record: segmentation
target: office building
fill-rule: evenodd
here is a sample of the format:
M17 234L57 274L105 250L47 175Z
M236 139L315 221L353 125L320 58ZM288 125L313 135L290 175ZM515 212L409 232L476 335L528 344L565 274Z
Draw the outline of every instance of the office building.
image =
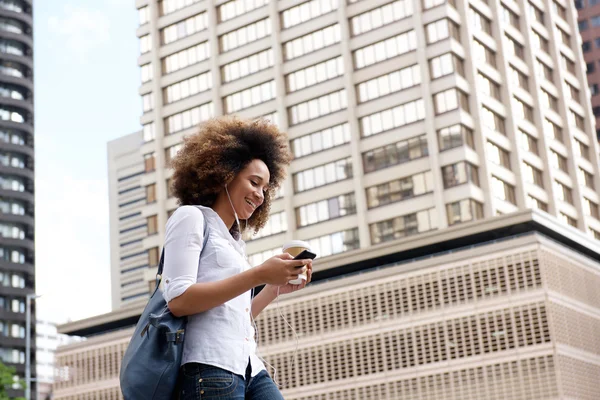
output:
M26 333L26 295L33 295L35 289L34 246L34 138L33 35L32 2L28 0L1 0L0 5L0 361L9 366L15 367L17 375L22 379L26 376L26 338L29 333L35 345L35 323L31 324L31 331ZM35 376L36 351L32 350L30 359L32 376ZM9 396L23 396L25 391L10 389ZM35 322L35 305L31 315ZM31 390L35 393L35 383Z

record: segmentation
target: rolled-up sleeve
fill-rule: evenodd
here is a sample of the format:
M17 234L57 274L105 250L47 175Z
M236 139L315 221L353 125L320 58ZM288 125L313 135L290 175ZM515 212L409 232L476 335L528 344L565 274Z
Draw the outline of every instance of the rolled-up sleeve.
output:
M181 295L193 284L197 282L199 260L203 245L204 237L204 217L201 210L192 206L182 206L170 217L167 223L164 249L163 288L163 297L167 303Z

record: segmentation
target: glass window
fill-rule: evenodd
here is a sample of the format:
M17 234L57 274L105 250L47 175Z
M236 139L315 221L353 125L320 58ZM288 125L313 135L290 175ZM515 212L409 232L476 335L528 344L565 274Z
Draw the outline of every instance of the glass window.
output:
M152 47L151 40L151 36L148 34L139 38L140 42L140 54L144 54L150 51Z
M563 141L562 129L557 125L545 118L544 123L544 131L547 136L560 142L564 142Z
M589 146L580 141L576 139L574 139L574 151L576 155L581 157L587 160L590 160L590 157Z
M473 53L474 59L478 62L488 64L493 67L496 67L496 56L494 52L486 46L477 40L473 40Z
M354 60L356 69L360 69L395 57L402 54L415 50L417 46L416 32L413 29L395 36L373 44L361 48L354 51Z
M340 42L341 38L340 24L335 24L289 41L283 44L284 54L284 59L288 61L313 52Z
M138 9L139 21L140 26L144 25L150 21L150 10L149 6L145 6Z
M214 115L214 108L212 102L209 102L193 108L170 116L165 119L165 134L172 134L199 124L201 122L213 117Z
M274 62L272 49L268 49L252 55L238 60L237 60L225 65L221 68L223 81L226 82L230 82L255 73L269 68L273 66Z
M508 151L507 151L496 144L490 141L488 141L486 145L486 156L489 161L495 164L506 168L510 170L510 157Z
M425 119L425 111L423 99L419 99L407 103L360 118L359 122L362 136L366 137L381 133L389 130L420 121Z
M423 9L427 10L428 9L447 3L455 7L456 7L455 2L455 0L451 0L445 1L447 0L423 0Z
M272 249L249 255L248 260L249 258L249 263L252 267L257 266L261 264L268 259L273 257L274 256L281 254L281 247L279 246L277 247Z
M532 107L515 97L513 97L513 103L514 115L519 119L525 120L533 122L533 111Z
M466 111L469 111L468 100L467 95L463 92L455 88L451 88L442 92L437 93L433 95L436 114L437 115L460 108Z
M249 233L245 235L245 240L254 240L265 237L281 233L287 231L287 219L286 212L282 211L277 213L271 214L264 227L260 231L253 235Z
M330 198L302 206L296 209L297 226L301 227L332 219L356 213L355 194L353 193L346 194Z
M193 16L166 27L161 30L161 34L162 44L168 44L207 29L208 19L208 15L205 11L201 13Z
M460 40L459 35L459 28L457 24L451 20L447 19L442 19L435 22L429 24L425 26L427 38L427 43L431 44L451 37L457 40Z
M432 79L434 79L451 74L456 72L460 75L464 77L464 61L453 53L447 53L440 56L430 59L429 61L431 76Z
M469 11L470 22L475 31L484 32L489 35L491 35L491 20L486 17L470 6Z
M332 162L299 172L293 175L295 191L297 193L308 190L328 184L347 179L352 178L353 175L351 158L346 158Z
M560 4L555 0L553 0L552 3L552 7L556 14L564 20L567 21L566 8ZM578 2L582 2L582 0L575 0L575 2L576 6Z
M351 34L355 36L374 30L405 18L413 14L413 5L412 0L398 0L355 16L350 19Z
M358 233L358 228L347 230L330 234L307 240L312 250L321 258L351 250L358 249L360 245Z
M162 61L163 74L168 74L203 61L209 58L210 54L210 49L208 41L206 41L165 57Z
M337 10L338 6L338 0L312 0L300 4L286 10L281 13L282 28L286 29L308 21L312 19L330 12Z
M461 124L455 124L438 130L438 135L440 151L443 151L461 146L465 144L474 150L474 141L473 130Z
M528 195L526 199L527 205L527 207L533 209L538 209L547 212L548 208L547 204L536 198L530 195Z
M528 77L520 71L512 66L513 65L509 65L509 77L510 81L514 86L519 87L527 91L529 90L528 79Z
M539 23L543 25L544 23L544 12L541 10L536 6L529 2L528 5L528 11L531 18Z
M269 3L269 0L232 0L218 6L218 11L219 21L222 22L229 20L258 8L262 7Z
M159 8L161 12L161 15L167 15L172 13L178 10L189 6L196 3L198 3L202 0L160 0L159 4Z
M392 166L404 163L419 158L428 156L428 150L426 136L422 135L408 140L401 141L373 149L363 153L363 168L365 173L376 171Z
M596 188L595 187L593 179L593 175L584 169L580 167L579 166L577 173L578 173L578 177L579 183L583 185L592 189Z
M351 139L349 124L347 122L342 124L338 125L315 132L292 140L291 143L291 148L295 158L299 158L304 156L322 151L334 147L349 143Z
M263 38L269 36L271 33L271 25L270 18L266 18L261 20L227 33L226 33L219 37L219 40L221 52L226 52Z
M566 157L563 156L552 150L550 150L550 158L549 156L550 165L554 168L562 171L566 173L568 173L567 161Z
M599 218L599 215L598 204L595 203L587 198L583 197L583 205L584 213L589 216L591 216L597 219Z
M153 93L148 93L143 95L142 96L142 108L144 113L148 112L153 110L154 106L154 100Z
M510 54L511 55L521 59L522 60L524 60L524 46L516 41L516 40L507 35L505 35L505 39L507 48Z
M295 125L332 113L339 111L343 109L347 108L347 99L345 89L338 91L289 107L288 111L291 125Z
M447 204L446 207L448 222L449 226L459 223L472 221L482 219L483 217L483 205L480 203L472 199L466 199Z
M551 109L555 111L559 110L558 109L558 102L557 98L552 95L544 90L542 88L541 91L540 104L546 109Z
M288 94L317 84L343 75L344 73L343 58L340 56L321 63L304 68L291 73L286 76L286 82Z
M153 71L152 67L150 63L143 65L140 67L141 75L141 82L144 83L151 81L153 78Z
M518 30L520 29L520 25L519 16L514 12L513 11L502 4L501 7L502 7L502 11L500 17L502 22L505 24L511 25Z
M486 95L495 99L501 101L500 92L500 86L496 82L492 80L488 77L480 72L478 72L477 81L478 85L477 89Z
M477 167L465 161L460 162L442 167L442 173L444 184L444 188L446 189L470 182L479 187L478 171Z
M437 218L437 211L432 207L431 209L423 210L416 213L401 216L375 223L370 225L371 237L371 241L373 245L393 240L400 239L404 237L432 230L437 229L438 225Z
M19 34L26 32L22 23L18 21L6 18L0 18L0 30L7 32Z
M154 124L153 122L143 126L143 136L144 142L148 142L154 140L155 138L155 131Z
M515 194L514 187L510 185L498 178L492 175L492 189L493 195L497 198L511 203L516 204Z
M421 83L420 68L418 64L377 77L361 83L357 85L358 102L361 103L394 93L395 93L410 87L415 86Z
M569 124L578 128L581 130L584 130L584 118L582 117L578 114L573 111L574 110L568 109L568 114Z
M560 182L555 180L554 183L554 190L558 199L562 201L566 202L570 204L573 204L572 190L568 187Z
M432 171L427 171L418 174L377 185L366 189L367 204L369 209L400 201L417 196L433 192L434 187L433 182Z
M527 163L523 162L523 172L526 182L531 183L543 188L543 176L541 171Z
M212 75L210 71L170 85L163 89L164 100L166 104L172 103L191 96L210 90L212 87Z
M0 53L10 54L14 55L21 56L25 55L27 50L25 44L13 40L7 39L0 39Z
M549 53L549 41L541 36L541 35L534 30L532 30L532 42L533 48L544 51L544 52Z

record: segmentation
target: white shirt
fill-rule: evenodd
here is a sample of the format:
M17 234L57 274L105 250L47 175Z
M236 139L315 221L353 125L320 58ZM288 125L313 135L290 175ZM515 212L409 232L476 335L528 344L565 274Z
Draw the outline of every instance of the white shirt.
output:
M164 284L163 298L168 302L181 295L194 283L219 281L240 273L250 268L245 256L245 243L241 239L235 240L217 213L210 208L199 206L182 206L177 209L169 219L166 226L164 268L162 277ZM189 316L185 334L182 364L193 362L212 365L229 371L244 377L250 359L253 377L266 367L256 355L255 333L251 319L251 290L243 294L207 311ZM204 250L204 224L207 224L208 238Z

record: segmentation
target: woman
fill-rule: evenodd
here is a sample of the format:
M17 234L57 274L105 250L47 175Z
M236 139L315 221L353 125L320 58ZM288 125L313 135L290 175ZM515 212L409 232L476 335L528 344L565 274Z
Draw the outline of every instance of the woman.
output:
M278 400L283 398L256 353L253 319L279 295L302 289L311 279L312 265L311 260L293 260L289 254L278 255L253 268L248 265L241 233L245 229L259 230L267 222L273 192L282 182L291 157L285 136L274 125L231 118L209 120L200 127L200 132L185 139L184 145L172 162L174 171L172 190L181 205L167 221L163 278L165 299L171 312L177 316L188 316L181 371L179 395L182 400L208 398ZM306 268L308 280L300 285L287 284ZM252 300L251 289L264 284L264 289Z

